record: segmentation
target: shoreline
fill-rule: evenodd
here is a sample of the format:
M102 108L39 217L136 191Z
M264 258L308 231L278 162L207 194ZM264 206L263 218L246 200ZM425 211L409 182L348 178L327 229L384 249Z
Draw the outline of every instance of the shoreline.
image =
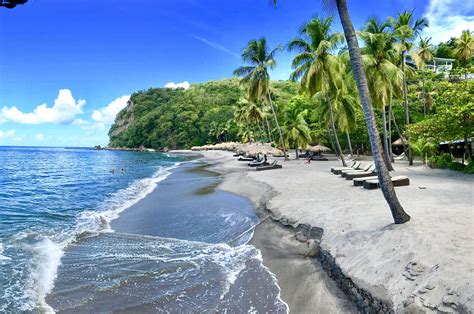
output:
M266 204L279 193L271 186L248 177L244 172L226 169L221 161L200 154L209 166L209 170L218 173L224 177L217 189L240 195L250 200L253 204L260 222L255 228L254 235L248 243L254 246L262 252L263 262L276 277L281 290L281 298L289 305L289 312L300 313L357 313L357 303L351 301L348 295L341 288L337 282L324 268L319 258L319 244L323 230L306 225L293 226L274 217ZM240 184L245 180L245 185Z
M231 153L219 151L200 151L205 159L211 164L211 168L225 176L225 180L218 188L248 197L257 207L268 208L274 219L285 225L312 230L311 225L324 232L318 254L323 266L332 276L358 307L377 311L472 312L474 291L472 284L474 277L473 235L471 229L474 218L472 210L472 178L466 175L439 170L432 170L422 166L409 167L402 162L396 164L396 172L410 177L411 187L397 188L397 193L402 202L410 205L412 221L404 225L394 225L390 219L390 214L380 192L359 190L337 176L329 174L329 168L337 162L314 163L304 166L302 160L283 163L285 170L268 171L263 174L250 171L241 163L236 162ZM262 196L263 192L251 187L251 180L271 186L272 193L266 198ZM334 195L334 189L341 188L338 199L332 199L325 194ZM357 216L357 210L364 208L364 216ZM307 171L308 167L316 168L313 173ZM324 187L334 185L333 189ZM441 234L436 230L444 230Z

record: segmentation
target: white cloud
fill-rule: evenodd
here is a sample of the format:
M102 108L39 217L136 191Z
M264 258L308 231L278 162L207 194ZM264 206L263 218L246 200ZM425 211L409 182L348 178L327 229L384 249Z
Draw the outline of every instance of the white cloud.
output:
M44 140L44 134L40 133L39 133L35 135L35 138L40 141Z
M5 132L1 130L0 131L0 138L10 138L15 136L15 131L12 129L9 130Z
M36 107L33 112L25 113L20 110L15 106L11 107L4 106L1 111L0 116L0 120L15 122L25 124L57 123L62 124L69 124L74 120L75 116L82 113L82 107L85 105L86 101L80 98L77 103L69 89L60 89L58 95L52 107L48 107L46 103L43 104Z
M423 36L431 36L434 44L447 41L452 37L459 37L462 31L467 29L474 30L474 16L472 13L474 10L474 2L471 0L430 0L425 12L424 15L429 21L429 27L424 31Z
M112 124L115 120L115 118L119 111L126 107L127 103L130 99L130 95L126 95L116 99L110 103L106 107L96 110L94 110L91 116L94 121L95 122L93 126L94 128L103 129L108 125ZM76 122L77 124L82 123L82 125L86 125L87 123L84 124L85 121L81 119L77 119Z
M182 88L186 90L189 88L190 88L190 83L187 81L183 81L185 82L178 83L170 82L164 85L166 86L163 87L173 89Z
M82 126L86 126L92 124L88 121L80 118L75 119L72 123L74 125Z

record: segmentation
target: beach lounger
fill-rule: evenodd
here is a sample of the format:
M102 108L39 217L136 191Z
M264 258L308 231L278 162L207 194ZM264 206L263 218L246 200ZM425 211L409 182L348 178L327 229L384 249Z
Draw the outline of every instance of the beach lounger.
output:
M354 178L353 181L353 185L356 186L363 186L364 182L368 180L376 180L379 178L376 176L367 176L365 177Z
M232 156L234 157L239 157L244 155L241 153L237 153Z
M364 166L359 166L359 169L349 169L341 170L340 173L342 177L346 177L346 174L349 173L369 172L373 172L374 168L373 164L368 164Z
M399 176L391 178L392 182L395 187L400 186L408 186L409 184L409 178L405 176ZM377 179L373 179L375 180L366 180L363 185L365 189L375 189L379 188L379 180Z
M333 172L335 174L340 174L342 170L355 170L360 168L361 163L357 161L353 161L351 166L345 167L335 167L331 168L331 172Z
M269 163L263 160L259 161L256 161L248 163L248 166L253 167L264 166L269 165Z
M373 169L370 170L365 172L358 172L346 173L346 177L345 175L346 180L354 180L352 179L367 177L372 176L376 176L376 171Z
M327 161L329 160L325 157L321 155L318 155L310 157L311 160L314 161Z
M250 157L239 157L238 161L254 161L255 159L256 158Z
M279 161L275 160L269 165L265 166L260 166L256 167L256 170L259 171L275 169L279 169L282 168L282 165L277 164L278 162Z

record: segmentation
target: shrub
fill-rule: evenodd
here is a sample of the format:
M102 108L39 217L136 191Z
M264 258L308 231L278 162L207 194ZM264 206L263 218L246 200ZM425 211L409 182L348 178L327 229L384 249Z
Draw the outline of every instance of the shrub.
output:
M470 174L474 174L474 164L471 159L466 167L465 167L463 171L466 173Z
M453 163L449 163L448 166L449 169L457 171L461 171L465 170L465 169L467 166L461 163L457 162L451 162Z
M452 155L447 153L437 156L434 156L430 158L428 163L431 168L438 168L443 169L448 168L449 164L452 163L453 159Z

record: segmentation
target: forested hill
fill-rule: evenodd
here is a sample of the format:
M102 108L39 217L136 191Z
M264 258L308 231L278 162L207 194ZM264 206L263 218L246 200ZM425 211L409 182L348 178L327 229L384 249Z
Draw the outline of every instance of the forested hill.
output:
M198 84L194 84L187 90L182 89L154 88L132 94L131 98L127 106L119 112L114 123L109 131L109 147L122 147L137 148L141 146L148 148L188 148L195 145L201 145L222 140L237 140L239 130L234 120L234 111L239 100L246 95L244 87L240 85L238 79L226 79ZM288 81L273 81L271 87L276 108L283 107L297 92L296 84Z

